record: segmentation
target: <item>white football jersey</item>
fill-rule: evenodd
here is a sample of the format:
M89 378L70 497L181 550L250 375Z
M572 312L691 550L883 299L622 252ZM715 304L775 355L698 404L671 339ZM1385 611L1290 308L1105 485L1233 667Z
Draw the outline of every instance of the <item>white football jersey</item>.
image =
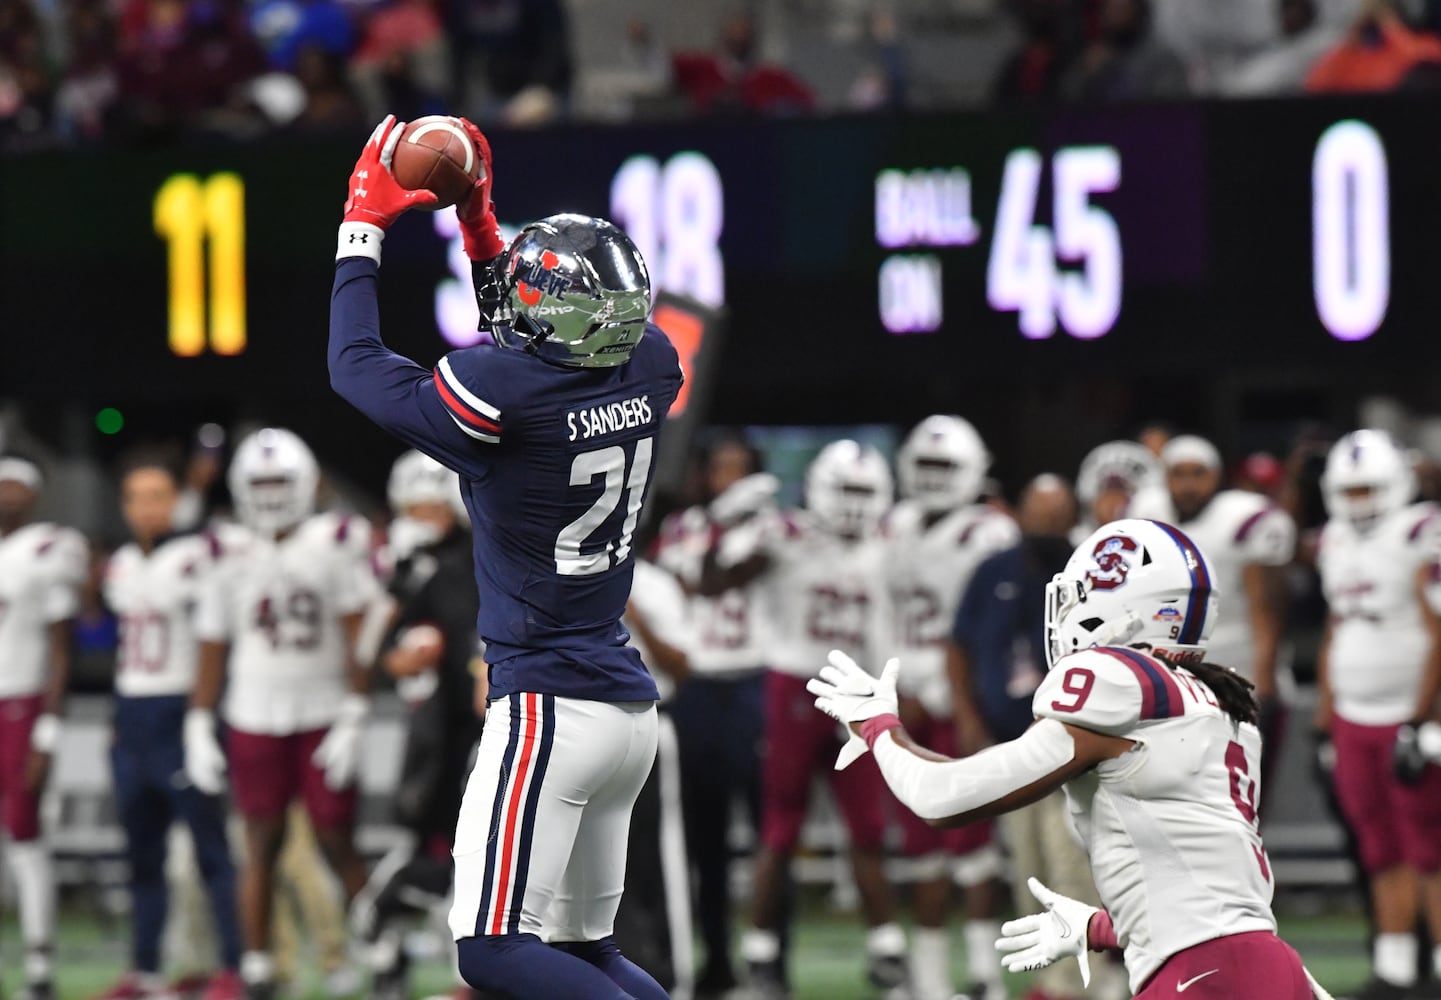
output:
M218 533L182 534L161 542L147 555L136 543L127 544L114 553L107 566L103 583L105 599L120 621L120 644L117 656L116 693L128 697L188 695L193 688L197 661L195 612L203 587L222 562L224 549Z
M1260 735L1255 725L1238 725L1218 707L1210 688L1192 675L1131 649L1095 648L1065 656L1048 673L1032 701L1035 715L1135 741L1132 751L1101 764L1066 783L1068 809L1089 858L1095 886L1114 923L1133 990L1137 990L1170 956L1207 940L1252 931L1275 931L1271 869L1258 830Z
M960 603L977 567L989 556L1020 543L1020 531L1012 517L981 503L952 511L927 527L923 510L905 500L892 509L882 527L885 546L885 577L888 594L890 646L901 659L900 692L917 697L931 714L947 718L952 710L944 644L951 635Z
M1220 490L1193 520L1180 521L1165 489L1139 493L1132 504L1130 516L1160 520L1183 530L1200 548L1210 566L1213 586L1219 596L1217 618L1208 646L1207 660L1232 669L1248 679L1255 679L1255 657L1250 601L1243 583L1244 567L1254 564L1277 566L1289 563L1295 551L1296 531L1292 517L1263 495L1239 490Z
M645 618L648 625L658 638L689 655L692 647L692 631L689 620L688 605L684 589L671 573L648 561L636 559L630 600ZM654 665L651 652L634 631L628 619L623 616L622 623L631 633L631 644L637 649L656 683L663 703L674 693L674 683L666 673Z
M731 588L716 596L690 595L688 601L693 642L690 651L690 667L696 674L714 677L736 677L755 673L764 663L756 585L750 584L744 587ZM693 589L698 586L706 554L721 543L725 531L713 523L701 507L693 507L669 519L663 532L657 562Z
M79 608L79 590L88 570L88 546L82 535L71 529L44 522L28 524L0 538L0 698L29 697L43 692L49 679L50 625L74 617Z
M759 578L757 596L764 613L767 665L780 672L807 678L815 676L832 649L841 649L861 663L873 663L885 651L882 630L886 615L886 590L882 576L883 548L878 539L849 543L815 525L804 513L787 513L780 520L777 535L766 545L774 564Z
M1359 533L1347 520L1331 519L1323 528L1318 555L1318 568L1330 612L1331 632L1328 667L1335 712L1348 721L1366 725L1389 725L1407 721L1414 715L1430 642L1418 592L1418 576L1436 557L1438 538L1441 533L1441 508L1423 502L1386 516L1368 533Z
M229 724L245 732L279 735L324 728L334 719L349 688L342 618L363 612L376 587L368 568L357 559L357 551L369 549L352 538L355 532L369 533L368 524L358 519L346 520L343 533L332 516L320 515L307 520L279 541L247 533L203 588L196 615L196 634L201 640L229 643L228 681L222 714Z

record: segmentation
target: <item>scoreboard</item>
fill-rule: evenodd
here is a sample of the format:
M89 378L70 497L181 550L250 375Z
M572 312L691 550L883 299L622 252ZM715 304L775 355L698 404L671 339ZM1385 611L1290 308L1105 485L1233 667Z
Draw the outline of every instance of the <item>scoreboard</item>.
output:
M886 402L904 393L916 409L946 406L946 395L1038 377L1079 379L1123 369L1139 380L1236 372L1410 373L1441 359L1432 331L1441 314L1436 234L1441 231L1441 133L1430 127L1441 105L1423 98L1242 102L802 120L718 120L669 125L583 126L492 134L500 220L512 232L528 220L562 210L609 216L627 229L649 261L657 289L727 312L729 333L723 351L710 353L715 407L730 420L746 405L765 419L803 419L828 405L852 419L891 419ZM327 392L324 346L335 229L350 166L365 136L349 141L278 138L247 144L7 155L0 166L0 395L167 399L298 400ZM391 345L425 363L477 337L469 274L452 211L407 215L387 238L381 288L383 331Z

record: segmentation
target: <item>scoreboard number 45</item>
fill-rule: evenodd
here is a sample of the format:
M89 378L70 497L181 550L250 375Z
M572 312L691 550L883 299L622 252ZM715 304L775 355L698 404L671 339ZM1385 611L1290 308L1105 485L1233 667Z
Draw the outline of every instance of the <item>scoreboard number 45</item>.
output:
M247 345L246 315L244 183L236 173L221 172L202 179L192 174L172 174L157 190L153 205L153 227L168 247L168 343L173 354L182 357L197 357L209 349L219 355L239 355Z

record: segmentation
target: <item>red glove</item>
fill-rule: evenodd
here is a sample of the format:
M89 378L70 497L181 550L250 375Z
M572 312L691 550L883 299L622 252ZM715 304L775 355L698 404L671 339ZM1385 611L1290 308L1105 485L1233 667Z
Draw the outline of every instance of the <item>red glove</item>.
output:
M390 163L405 126L390 115L375 128L355 166L350 177L344 217L340 230L337 259L349 256L367 256L379 262L381 241L386 229L408 209L433 206L438 200L435 194L427 190L408 190L401 187L390 172Z
M491 150L487 139L476 125L463 117L458 119L473 143L480 165L479 175L470 194L457 205L457 213L466 254L473 261L489 261L502 252L505 246L496 217L491 197L493 177Z

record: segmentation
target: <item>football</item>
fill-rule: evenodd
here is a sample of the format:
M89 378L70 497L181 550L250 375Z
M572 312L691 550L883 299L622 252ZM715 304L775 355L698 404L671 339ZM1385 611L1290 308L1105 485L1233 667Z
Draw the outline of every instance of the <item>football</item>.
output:
M456 118L445 116L427 116L408 123L394 152L391 170L397 182L408 190L428 189L437 196L438 202L429 208L438 209L453 205L465 197L472 188L482 168L473 145L463 127Z

